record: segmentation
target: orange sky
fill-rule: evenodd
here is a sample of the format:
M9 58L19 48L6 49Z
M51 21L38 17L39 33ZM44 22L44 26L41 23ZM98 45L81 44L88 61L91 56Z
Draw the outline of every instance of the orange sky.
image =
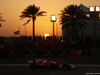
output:
M51 36L53 32L52 33L53 29L52 26L52 22L50 22L50 17L52 14L56 15L56 16L59 20L59 16L56 14L59 14L62 9L67 5L71 4L75 4L79 5L81 4L81 0L0 0L0 13L2 13L1 16L4 17L2 18L6 20L6 22L0 22L2 25L2 27L0 27L0 36L14 36L14 33L13 32L18 30L18 27L21 27L21 35L25 35L25 26L23 26L23 21L27 20L28 19L18 20L20 19L19 16L20 16L22 11L28 6L34 4L37 6L39 6L41 9L41 11L45 11L47 12L46 15L48 16L37 17L35 24L35 34L38 35L42 35L42 36L46 33L50 34ZM82 3L88 7L91 6L100 6L100 0L82 0ZM26 26L27 35L30 36L32 35L32 23L30 20L30 24L29 22ZM56 33L56 24L58 27L58 35L60 36L62 35L61 26L58 22L57 25L55 22L55 35Z

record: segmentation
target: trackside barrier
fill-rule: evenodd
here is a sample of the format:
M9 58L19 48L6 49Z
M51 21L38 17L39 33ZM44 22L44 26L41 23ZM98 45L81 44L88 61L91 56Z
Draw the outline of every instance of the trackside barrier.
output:
M71 50L70 51L70 57L75 57L87 55L86 50L83 50L73 49Z
M64 56L68 57L70 53L70 50L61 50L57 51L56 49L56 51L44 50L40 51L42 50L35 51L37 50L19 50L21 51L17 50L19 51L15 50L11 50L13 51L7 50L0 50L0 57L63 57Z
M15 46L14 44L10 44L0 43L0 50L8 50L6 49L10 50L14 50Z
M71 57L75 57L79 56L78 51L78 49L74 49L70 50L70 55Z
M87 54L86 50L82 50L81 55L86 55Z
M81 50L81 51L77 49L73 49L69 50L53 50L55 51L49 50L0 50L0 57L70 57L68 56L72 57L76 57L82 55L86 55L86 50Z

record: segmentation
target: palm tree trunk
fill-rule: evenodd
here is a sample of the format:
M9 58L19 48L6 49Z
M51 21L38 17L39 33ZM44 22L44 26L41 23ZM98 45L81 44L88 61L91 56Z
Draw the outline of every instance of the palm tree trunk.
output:
M33 37L35 37L35 20L33 18Z

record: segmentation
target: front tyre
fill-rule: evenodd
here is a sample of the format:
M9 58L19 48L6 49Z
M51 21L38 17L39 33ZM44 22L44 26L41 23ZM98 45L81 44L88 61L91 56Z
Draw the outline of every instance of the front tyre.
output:
M68 69L70 66L67 64L63 64L62 67L64 69Z
M77 66L75 66L71 64L70 65L70 69L77 69Z

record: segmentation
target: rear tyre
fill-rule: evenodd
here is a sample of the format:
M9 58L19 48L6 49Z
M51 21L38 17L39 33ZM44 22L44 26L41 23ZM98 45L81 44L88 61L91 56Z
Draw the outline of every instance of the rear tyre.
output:
M30 69L34 69L35 68L35 64L33 63L29 65Z

